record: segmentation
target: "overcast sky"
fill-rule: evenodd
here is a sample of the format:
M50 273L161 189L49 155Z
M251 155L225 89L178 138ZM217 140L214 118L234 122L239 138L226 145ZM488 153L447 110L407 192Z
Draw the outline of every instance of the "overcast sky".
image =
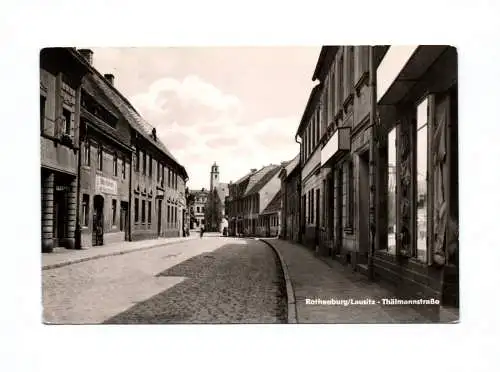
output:
M251 169L292 159L299 151L299 146L293 139L313 84L311 79L320 49L319 47L266 47L160 48L94 48L94 66L103 74L112 72L115 76L115 85L132 103L145 119L157 128L158 135L188 172L190 178L188 185L191 189L209 188L210 168L215 160L220 166L220 178L222 182L235 181Z

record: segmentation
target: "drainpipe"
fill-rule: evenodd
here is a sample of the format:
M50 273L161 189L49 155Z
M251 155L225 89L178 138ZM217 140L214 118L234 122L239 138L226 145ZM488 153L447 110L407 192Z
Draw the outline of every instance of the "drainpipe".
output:
M76 211L76 215L75 238L75 249L81 249L82 246L81 241L81 236L80 213L80 204L81 182L81 148L82 140L81 136L82 132L81 127L82 124L81 119L81 112L79 118L79 126L78 130L79 132L77 144L78 144L77 153L78 154L77 159L77 192L76 199L77 197ZM82 136L84 141L86 136Z
M132 210L135 206L132 205L132 188L133 158L135 151L135 147L138 143L134 143L135 146L133 146L132 145L132 150L130 155L129 176L129 194L128 201L129 199L128 206L128 229L127 227L128 233L128 241L132 241L132 237L131 233L132 227ZM136 137L134 132L133 138L137 138Z
M369 46L369 77L371 105L370 110L370 125L372 130L372 134L370 138L370 162L369 167L371 172L369 181L370 185L370 194L372 201L370 204L369 218L370 222L370 246L368 258L368 273L369 279L374 280L374 267L373 258L375 251L376 227L376 219L377 207L376 203L377 199L377 189L376 185L377 181L377 152L376 141L378 141L377 130L377 101L376 78L376 68L374 50L375 52L375 46Z
M302 244L302 225L303 227L302 220L302 197L301 193L302 187L302 181L300 176L299 181L297 186L298 200L298 205L299 223L299 227L298 242ZM302 168L302 161L303 163L302 155L302 151L299 151L300 155L299 156L299 165L300 171ZM297 140L298 135L296 135L295 138L295 142L299 144L299 146L303 144Z

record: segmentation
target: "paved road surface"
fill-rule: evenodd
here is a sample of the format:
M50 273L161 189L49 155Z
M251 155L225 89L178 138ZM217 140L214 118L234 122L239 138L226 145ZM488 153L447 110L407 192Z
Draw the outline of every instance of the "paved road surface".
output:
M260 242L252 240L217 237L205 237L178 244L116 256L107 257L54 269L43 271L43 286L44 320L49 323L79 324L86 323L147 323L282 323L286 317L286 305L284 297L284 285L275 255L271 248Z

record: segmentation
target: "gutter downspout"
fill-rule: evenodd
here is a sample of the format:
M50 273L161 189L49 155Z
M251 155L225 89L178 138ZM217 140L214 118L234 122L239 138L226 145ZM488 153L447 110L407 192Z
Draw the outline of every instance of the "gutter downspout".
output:
M301 211L302 205L302 194L301 196L302 189L302 185L301 172L299 174L300 176L299 181L297 186L298 200L298 206L299 222L299 226L298 243L302 243L302 209ZM303 161L302 156L302 149L298 152L300 153L299 158L299 170L301 171L302 169L302 165ZM299 144L301 148L302 147L302 143L297 140L298 135L296 135L295 138L295 142Z
M132 208L135 206L132 206L132 181L133 157L135 153L135 147L131 147L133 149L130 154L129 176L129 198L128 225L128 238L127 240L131 242L132 240L132 236L131 232L132 228ZM133 138L135 139L136 138L135 133L134 132ZM137 146L137 143L134 143L135 146Z
M369 182L370 184L370 198L371 200L369 213L370 229L370 247L368 257L368 276L370 280L374 280L374 265L373 258L375 253L376 241L376 230L377 196L377 157L378 132L377 117L377 85L376 76L377 74L375 60L375 46L369 46L369 77L371 105L370 110L370 124L372 132L370 138L370 162L369 166L371 169Z
M77 142L78 146L77 171L77 181L76 204L76 214L75 237L75 249L82 249L81 238L80 212L80 204L81 182L81 151L82 137L84 140L86 136L82 136L81 104L81 84L77 91L78 127L78 137ZM87 131L85 122L85 135Z

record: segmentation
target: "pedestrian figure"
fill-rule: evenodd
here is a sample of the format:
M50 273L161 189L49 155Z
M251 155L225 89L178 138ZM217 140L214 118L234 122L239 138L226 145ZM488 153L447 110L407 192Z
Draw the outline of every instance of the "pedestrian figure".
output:
M200 238L202 238L204 233L205 227L204 229L204 225L201 225L200 230Z

